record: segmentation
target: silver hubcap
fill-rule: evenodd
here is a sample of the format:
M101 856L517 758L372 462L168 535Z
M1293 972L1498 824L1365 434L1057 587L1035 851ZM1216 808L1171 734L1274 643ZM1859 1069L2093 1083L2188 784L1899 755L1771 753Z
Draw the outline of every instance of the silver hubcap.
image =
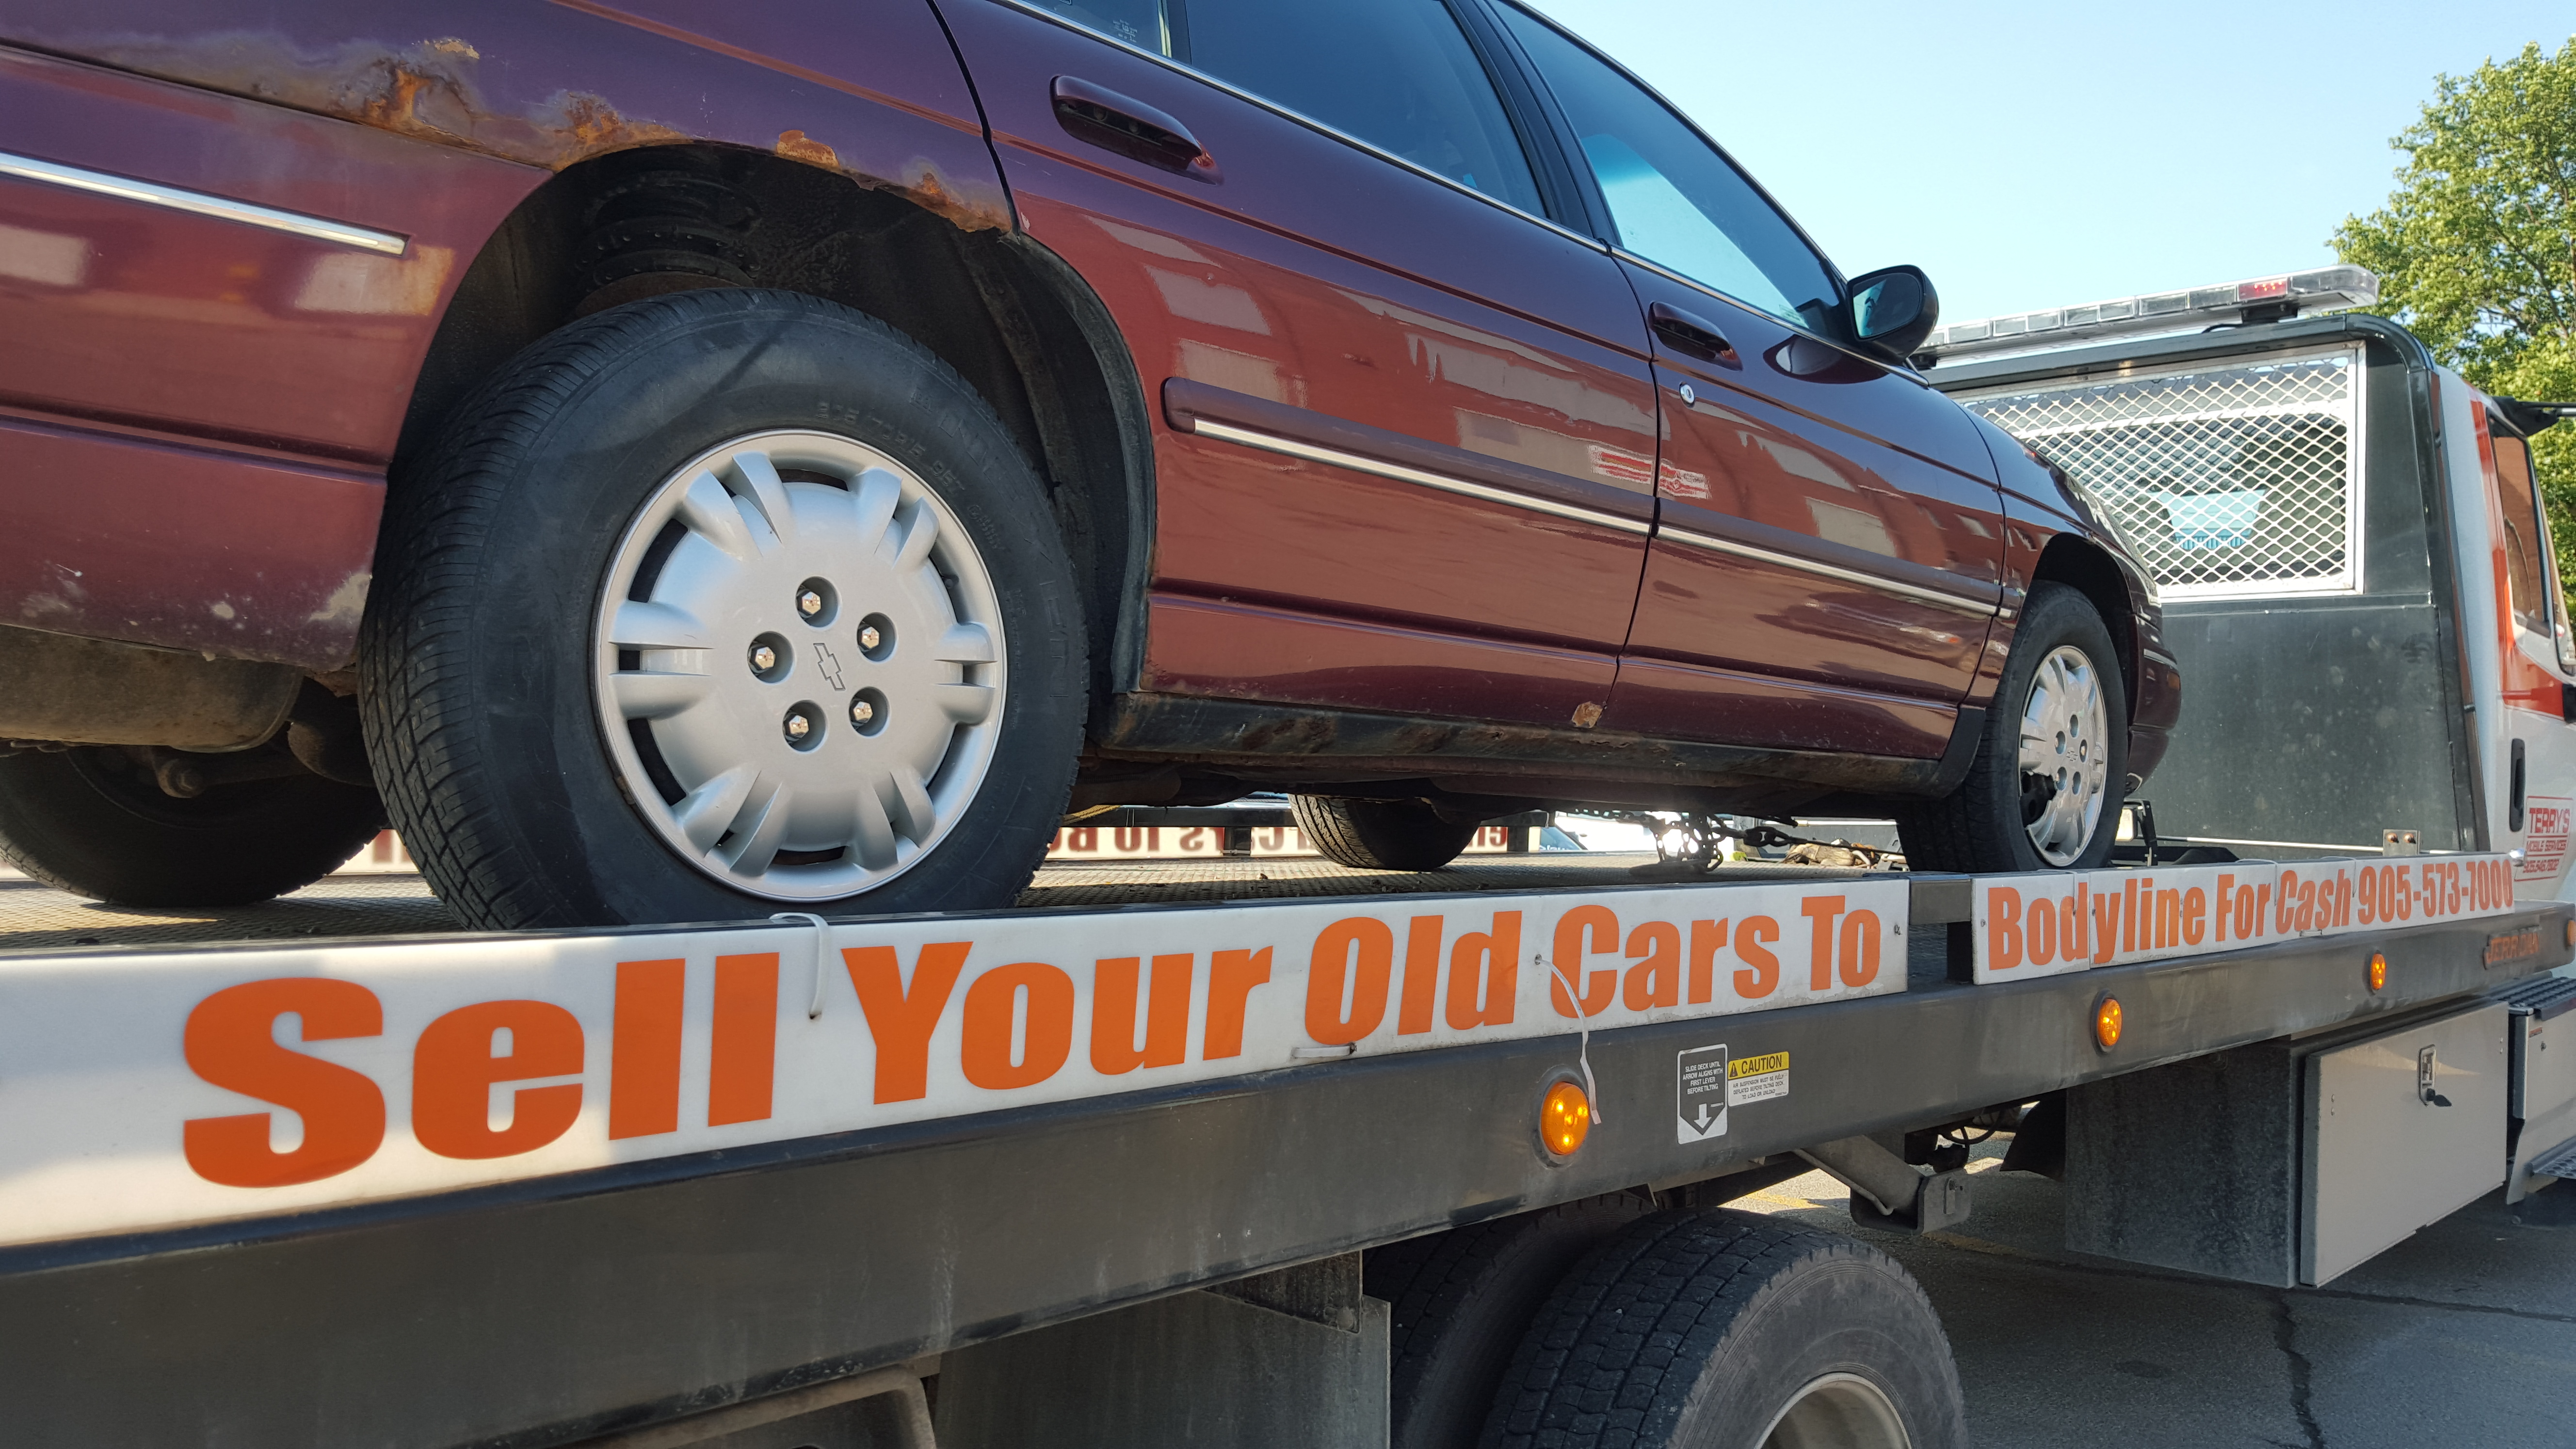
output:
M1893 1404L1875 1383L1851 1373L1824 1374L1802 1387L1760 1441L1763 1449L1909 1449L1910 1439Z
M2033 846L2050 865L2065 866L2079 859L2100 823L2108 779L2108 721L2100 673L2082 649L2062 644L2040 661L2021 719L2018 763L2023 821Z
M866 891L907 870L944 837L974 798L989 766L1004 713L1004 630L992 579L955 515L918 477L890 458L847 437L800 431L757 434L712 448L656 487L613 555L596 623L594 698L628 795L669 846L710 877L753 895L784 901L824 900Z

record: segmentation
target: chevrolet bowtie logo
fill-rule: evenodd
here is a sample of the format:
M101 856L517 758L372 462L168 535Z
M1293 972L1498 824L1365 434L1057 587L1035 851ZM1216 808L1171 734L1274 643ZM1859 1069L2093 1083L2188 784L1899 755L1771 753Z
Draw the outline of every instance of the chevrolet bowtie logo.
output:
M843 676L840 663L826 645L818 643L813 646L816 665L829 688L836 691L843 689Z

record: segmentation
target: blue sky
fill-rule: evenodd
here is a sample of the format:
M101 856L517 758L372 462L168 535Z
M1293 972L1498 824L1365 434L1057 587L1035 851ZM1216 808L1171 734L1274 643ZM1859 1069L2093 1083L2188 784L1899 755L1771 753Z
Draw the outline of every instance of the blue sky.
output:
M1689 113L1769 189L1848 273L1909 261L1932 275L1951 321L2235 279L2331 262L2327 240L2342 218L2381 206L2401 158L2386 142L2416 120L2439 72L2462 74L2535 40L2554 53L2576 27L2566 1L2480 0L2476 4L2167 3L2150 6L1720 3L1712 0L1530 0L1533 5L1629 66Z

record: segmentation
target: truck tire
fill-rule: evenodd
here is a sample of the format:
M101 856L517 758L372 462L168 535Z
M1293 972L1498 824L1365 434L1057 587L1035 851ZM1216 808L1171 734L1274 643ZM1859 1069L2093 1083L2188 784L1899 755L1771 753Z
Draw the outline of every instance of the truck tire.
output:
M63 751L0 756L0 856L29 876L65 891L118 905L157 908L210 908L254 903L302 888L344 863L384 827L384 809L375 792L309 775L221 783L190 799L163 793L150 771L116 747L79 747Z
M2065 584L2041 581L2032 588L1976 754L1964 781L1949 797L1898 814L1901 839L1910 869L1969 873L2095 868L2107 861L2114 841L2127 766L2127 689L2111 634L2087 597Z
M1588 1199L1438 1233L1370 1251L1364 1269L1365 1292L1392 1305L1390 1367L1391 1449L1472 1449L1515 1346L1541 1304L1573 1265L1606 1236L1653 1211L1651 1198L1625 1192Z
M1964 1413L1954 1360L1934 1309L1912 1277L1884 1253L1848 1238L1730 1210L1682 1210L1641 1220L1604 1243L1559 1285L1516 1350L1484 1428L1483 1449L1589 1449L1612 1445L1647 1449L1966 1449Z
M1325 796L1292 795L1292 813L1307 842L1333 862L1357 868L1412 871L1435 870L1449 863L1473 841L1479 823L1444 821L1425 801L1387 801Z
M929 351L872 317L801 293L709 289L634 301L579 320L531 346L457 410L422 463L395 480L360 652L365 735L394 820L438 895L472 926L493 929L732 919L852 906L889 913L1007 906L1039 863L1069 793L1086 701L1087 632L1046 489L986 401Z

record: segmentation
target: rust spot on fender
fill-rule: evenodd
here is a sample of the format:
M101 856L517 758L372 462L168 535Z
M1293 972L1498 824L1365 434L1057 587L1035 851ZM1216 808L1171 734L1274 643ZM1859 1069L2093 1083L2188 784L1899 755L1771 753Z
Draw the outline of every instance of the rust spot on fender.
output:
M79 51L112 65L556 170L602 152L635 145L693 139L674 127L625 116L604 96L564 90L513 112L496 107L478 81L483 55L468 39L454 36L408 44L356 40L325 50L309 50L278 33L234 31L177 39L155 36L85 37Z
M1008 230L1014 223L1006 205L974 203L959 196L954 187L945 181L936 165L925 158L916 158L908 167L904 184L890 189L965 230Z
M1235 744L1245 752L1271 754L1311 754L1328 751L1334 743L1336 732L1330 719L1311 716L1293 716L1256 725L1245 730Z
M811 139L802 129L791 129L781 133L774 149L780 156L825 168L838 170L840 165L837 154L830 145Z
M593 156L638 146L714 139L625 112L608 97L588 91L559 90L541 100L495 100L493 89L506 89L507 71L496 71L495 86L484 85L485 55L470 39L458 35L403 44L368 39L312 49L277 31L232 31L182 37L84 34L32 38L111 66L332 117L550 170L560 170ZM900 195L965 230L1009 230L1016 224L1005 195L986 184L958 185L927 157L914 157L897 177L852 172L835 147L798 129L781 132L772 150L779 156L846 175L863 186Z

